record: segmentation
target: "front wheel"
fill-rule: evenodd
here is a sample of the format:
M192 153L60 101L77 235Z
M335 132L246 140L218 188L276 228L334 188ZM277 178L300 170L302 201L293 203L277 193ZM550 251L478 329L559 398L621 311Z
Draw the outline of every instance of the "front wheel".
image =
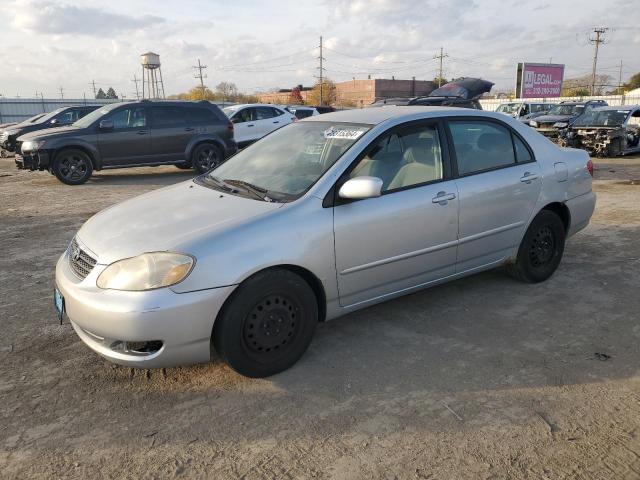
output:
M542 210L534 219L527 230L519 248L515 263L508 265L507 270L512 277L528 283L537 283L548 279L556 270L561 260L563 254L566 234L564 224L557 214L549 210Z
M69 185L79 185L85 183L91 176L93 169L92 161L88 154L81 150L75 149L66 149L59 152L55 158L52 169L53 174L62 182Z
M206 173L207 172L214 168L224 160L223 153L221 149L215 145L210 143L203 143L196 146L192 154L191 162L195 171L200 174Z
M318 320L318 307L315 295L305 280L290 271L277 269L258 273L241 284L234 293L216 321L213 330L213 344L219 355L237 372L247 377L262 378L281 372L296 363L306 350L312 339Z

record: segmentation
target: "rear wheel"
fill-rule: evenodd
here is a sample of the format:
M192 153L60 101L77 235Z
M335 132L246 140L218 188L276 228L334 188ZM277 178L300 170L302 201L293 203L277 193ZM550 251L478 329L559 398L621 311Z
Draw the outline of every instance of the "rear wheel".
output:
M191 162L195 171L200 174L206 173L221 163L224 158L222 150L217 146L211 143L203 143L196 146L192 154Z
M215 323L213 333L213 344L219 355L237 372L245 376L256 378L266 377L281 372L296 363L306 350L312 339L318 320L318 308L315 295L304 279L287 270L270 270L254 275L239 286Z
M92 161L88 154L81 150L77 149L66 149L59 152L55 158L52 169L53 174L62 182L69 185L77 185L85 183L91 176L93 169Z
M519 280L530 283L542 282L550 277L556 270L561 260L563 254L566 234L564 224L557 214L549 210L542 210L534 219L528 229L520 245L515 263L508 265L507 270L511 276Z

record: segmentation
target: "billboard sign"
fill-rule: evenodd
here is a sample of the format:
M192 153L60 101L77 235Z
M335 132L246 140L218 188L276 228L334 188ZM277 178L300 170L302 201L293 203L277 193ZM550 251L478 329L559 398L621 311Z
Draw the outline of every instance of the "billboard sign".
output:
M516 90L520 98L533 98L560 97L562 88L564 69L564 64L549 64L519 63L517 73L517 85Z

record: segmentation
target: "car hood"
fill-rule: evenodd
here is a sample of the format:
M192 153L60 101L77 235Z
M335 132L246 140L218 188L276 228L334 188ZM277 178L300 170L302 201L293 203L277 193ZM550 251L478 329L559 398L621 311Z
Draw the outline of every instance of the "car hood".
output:
M84 129L71 125L63 127L56 127L37 130L26 133L20 135L19 140L23 142L36 139L39 140L45 140L67 135L71 132L77 132Z
M117 260L138 255L145 252L162 251L178 251L196 255L200 252L190 251L190 246L195 244L204 237L209 237L279 208L284 204L267 202L233 195L200 185L191 180L138 196L108 208L93 216L82 226L77 235L80 244L97 258L99 264L109 264Z
M543 116L536 117L534 120L538 122L542 122L546 123L553 122L561 122L569 120L575 116L573 115L541 115Z

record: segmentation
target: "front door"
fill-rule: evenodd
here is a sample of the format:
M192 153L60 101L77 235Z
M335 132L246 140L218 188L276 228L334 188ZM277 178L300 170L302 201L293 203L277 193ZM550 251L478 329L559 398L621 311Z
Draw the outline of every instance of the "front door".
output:
M108 131L98 131L98 146L102 160L104 166L116 166L130 164L145 163L151 155L151 134L148 126L145 107L133 106L117 110L104 119L113 122L113 129Z
M234 137L239 146L241 147L259 138L259 134L258 131L259 127L256 120L256 107L246 107L235 113L231 118L231 120L234 125Z
M335 252L340 301L343 307L377 299L451 275L455 270L458 221L458 201L455 181L450 178L449 167L442 147L442 137L437 124L421 122L392 130L371 145L349 173L349 177L372 176L383 179L383 189L380 197L342 203L338 200L334 210Z
M542 179L539 166L535 161L531 150L518 135L501 122L475 119L448 121L454 150L452 155L456 160L455 165L459 177L456 181L460 204L459 237L457 273L503 261L513 249L518 247L540 194Z

